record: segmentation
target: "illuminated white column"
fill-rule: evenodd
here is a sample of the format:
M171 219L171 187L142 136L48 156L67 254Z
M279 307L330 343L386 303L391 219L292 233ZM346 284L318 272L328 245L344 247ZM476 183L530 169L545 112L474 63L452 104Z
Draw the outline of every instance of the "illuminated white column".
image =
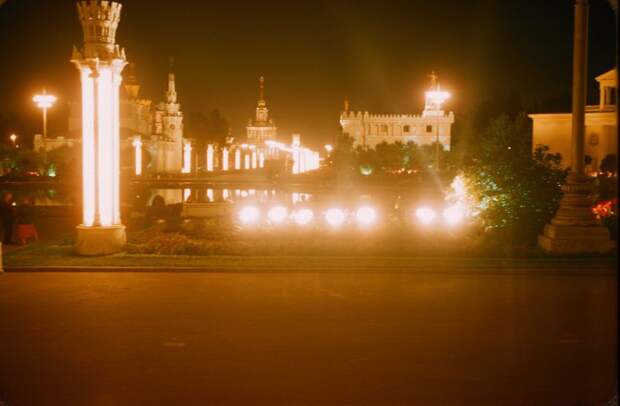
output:
M77 227L75 251L81 255L103 255L121 251L126 241L125 227L121 224L120 201L120 134L119 91L122 80L121 72L127 63L124 52L115 42L116 29L120 20L121 5L114 2L80 1L77 5L84 36L84 47L79 50L74 47L72 62L80 72L82 91L82 224Z
M223 148L222 153L222 165L221 169L224 171L228 171L229 169L229 152L227 148Z
M211 173L214 169L214 149L212 144L207 145L207 157L206 155L207 161L207 171Z
M250 169L250 155L246 152L244 155L244 169Z
M142 144L141 137L139 136L135 136L133 141L132 144L134 146L135 150L135 175L139 177L142 173Z
M192 148L191 143L188 141L184 143L183 150L183 163L182 172L183 174L187 174L191 173L191 158Z
M260 151L259 154L259 168L264 168L265 155L263 151Z
M257 167L257 155L256 150L253 149L251 153L251 167L252 169L256 169Z
M191 189L189 188L185 188L183 191L183 202L187 202L190 199L191 195Z
M214 200L214 190L212 188L208 188L207 191L207 198L209 202L213 202Z
M239 148L236 148L235 151L235 170L240 170L241 168L241 152Z

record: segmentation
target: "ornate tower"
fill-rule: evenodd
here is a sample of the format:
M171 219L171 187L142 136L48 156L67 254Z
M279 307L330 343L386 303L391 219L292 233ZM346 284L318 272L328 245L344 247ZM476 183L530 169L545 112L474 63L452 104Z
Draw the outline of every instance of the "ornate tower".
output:
M157 114L160 118L161 134L165 140L172 143L167 150L165 160L165 172L172 173L177 173L181 172L183 165L183 115L181 111L180 103L178 103L176 88L175 75L173 72L173 63L171 58L170 71L168 75L168 82L165 94L165 101L159 104Z
M269 111L266 105L264 94L264 83L265 81L263 76L261 76L259 82L259 98L257 106L255 119L250 121L247 128L247 136L248 142L258 144L264 144L265 141L270 140L275 140L277 129L272 121L269 117Z
M84 46L79 50L74 47L71 61L80 71L82 88L83 210L82 224L77 228L76 251L82 255L101 255L110 254L121 250L126 241L125 227L121 224L119 190L119 91L122 80L121 72L127 63L124 51L115 42L116 30L120 21L121 4L111 1L86 0L76 3L84 35Z

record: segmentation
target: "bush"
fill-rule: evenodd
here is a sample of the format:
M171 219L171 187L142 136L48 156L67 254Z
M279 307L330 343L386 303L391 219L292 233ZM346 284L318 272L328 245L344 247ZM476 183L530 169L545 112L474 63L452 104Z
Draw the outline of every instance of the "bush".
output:
M550 154L548 147L538 146L532 154L529 142L529 124L524 113L514 118L502 116L492 122L485 133L485 142L478 153L464 171L468 191L474 202L487 237L510 245L534 244L544 225L551 220L556 211L562 196L561 186L568 172L560 168L561 157L559 154Z

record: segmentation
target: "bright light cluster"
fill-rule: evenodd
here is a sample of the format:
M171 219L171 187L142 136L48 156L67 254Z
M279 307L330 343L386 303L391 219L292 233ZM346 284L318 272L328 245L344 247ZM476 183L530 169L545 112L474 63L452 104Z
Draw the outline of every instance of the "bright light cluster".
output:
M335 207L329 208L322 213L322 219L326 225L332 228L340 228L350 221L355 222L362 227L368 227L375 224L378 216L376 209L368 206L364 206L351 213L341 208ZM275 205L268 209L265 221L271 225L283 225L288 223L292 223L301 226L308 226L316 220L315 211L307 207L303 207L290 210L286 207L282 205ZM248 205L242 207L237 214L237 218L242 225L249 226L256 225L261 222L261 210L255 205Z
M33 101L37 104L38 107L42 109L46 109L51 108L56 101L58 99L54 96L49 94L43 93L44 94L37 95L33 97Z
M444 208L442 212L442 216L445 223L450 226L455 226L462 223L466 216L465 209L459 203ZM425 225L430 225L434 223L437 217L437 212L433 208L424 206L416 209L415 212L415 216L419 222Z

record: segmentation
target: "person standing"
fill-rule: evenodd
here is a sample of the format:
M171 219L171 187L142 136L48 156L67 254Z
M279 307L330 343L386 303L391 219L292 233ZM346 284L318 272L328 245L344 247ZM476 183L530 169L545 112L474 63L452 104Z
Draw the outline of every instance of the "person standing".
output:
M21 204L17 207L17 239L23 246L31 239L38 241L38 233L33 221L34 213L34 209L32 203L32 199L29 197L24 197Z
M2 203L0 206L0 217L2 218L3 228L3 244L7 245L12 243L13 228L14 226L16 210L15 207L15 203L13 199L13 194L10 192L5 192L3 196Z

